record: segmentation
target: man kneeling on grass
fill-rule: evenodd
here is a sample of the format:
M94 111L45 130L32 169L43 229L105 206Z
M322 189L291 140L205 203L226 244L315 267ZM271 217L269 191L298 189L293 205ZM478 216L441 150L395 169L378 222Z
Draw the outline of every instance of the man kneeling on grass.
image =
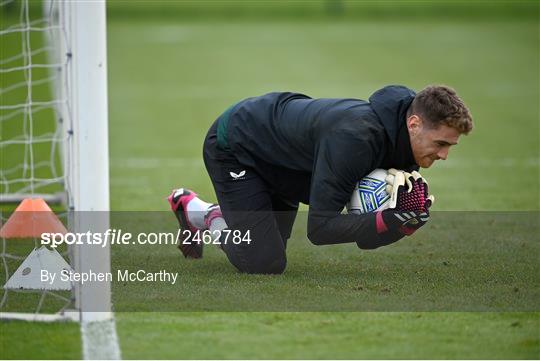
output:
M416 171L421 167L428 168L437 160L446 159L451 146L456 145L461 134L468 134L472 128L472 118L465 104L452 89L445 86L429 86L417 94L411 89L401 86L387 86L377 91L366 101L355 99L314 99L299 93L272 93L244 100L228 108L211 126L204 142L203 153L205 165L215 190L219 205L205 203L193 191L183 188L174 190L168 199L185 236L178 246L186 258L202 258L203 242L199 239L201 231L207 231L220 246L230 261L242 273L280 274L286 269L286 246L297 213L299 202L309 204L307 235L313 244L322 245L356 242L360 249L373 249L393 243L421 227L427 222L432 199L428 194L427 184ZM395 208L364 214L341 214L357 182L377 167L402 169L408 185L394 184L397 200Z

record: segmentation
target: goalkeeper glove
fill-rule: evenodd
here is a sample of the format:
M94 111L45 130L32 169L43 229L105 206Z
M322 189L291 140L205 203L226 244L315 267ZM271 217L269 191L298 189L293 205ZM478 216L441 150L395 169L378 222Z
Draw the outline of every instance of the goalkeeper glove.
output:
M376 225L378 234L383 234L391 230L395 230L404 235L411 235L425 224L426 224L429 219L429 212L427 209L424 211L397 211L390 209L382 211L376 213Z
M394 208L400 211L427 211L434 201L434 197L428 194L428 183L416 170L411 173L397 170L392 168L393 169L389 169L388 174L385 180L387 184L386 190L391 196L389 208Z
M387 191L391 196L389 209L377 213L376 218L377 233L382 234L388 232L389 230L396 231L403 235L411 235L429 221L429 207L434 203L434 197L428 195L428 185L424 178L418 172L414 171L410 173L389 168L388 175L385 180L387 183Z

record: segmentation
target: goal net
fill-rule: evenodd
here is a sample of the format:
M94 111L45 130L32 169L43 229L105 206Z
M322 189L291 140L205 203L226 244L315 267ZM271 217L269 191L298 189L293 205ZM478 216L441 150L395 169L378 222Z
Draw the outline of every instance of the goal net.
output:
M53 2L44 5L27 2L3 1L2 6L2 28L0 33L2 57L0 61L1 87L0 121L2 134L0 145L2 156L0 180L2 202L1 215L2 224L7 224L7 215L11 214L10 204L17 204L26 199L42 198L50 204L60 204L64 210L58 214L64 221L73 202L67 197L69 186L66 172L69 168L62 163L66 154L64 147L70 137L63 127L64 122L69 123L69 113L66 109L68 105L64 90L68 59L62 56L59 49L64 32L60 24L58 9ZM34 304L32 313L52 312L56 307L58 315L65 314L65 310L72 307L75 295L72 289L67 292L52 292L20 286L9 289L5 286L16 268L28 255L31 250L39 247L37 240L14 240L2 238L3 294L0 303L0 310L21 313L29 312ZM55 302L45 302L48 295ZM69 256L64 247L62 257Z
M111 339L115 339L114 322L108 331L94 326L99 322L111 325L112 319L109 283L82 285L75 282L48 284L36 276L36 271L69 269L76 272L92 269L108 272L110 268L110 253L108 247L92 247L88 245L62 246L55 250L43 247L38 236L28 233L40 220L34 214L53 214L53 219L60 219L59 226L70 232L106 229L108 225L109 198L108 181L108 156L105 1L88 2L45 0L0 0L1 27L0 32L0 197L1 252L0 283L2 290L0 301L0 317L39 321L74 320L94 328L82 328L85 357L114 358L119 356L118 351L100 347L92 351L92 344L84 341L88 335L97 334L102 336L112 332ZM21 219L14 216L26 211L32 214L32 224L21 225ZM98 217L87 214L100 213Z

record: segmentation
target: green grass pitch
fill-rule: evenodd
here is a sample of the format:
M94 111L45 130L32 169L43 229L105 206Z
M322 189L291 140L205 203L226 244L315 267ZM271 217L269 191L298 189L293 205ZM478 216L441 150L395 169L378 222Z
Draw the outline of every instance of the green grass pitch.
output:
M186 262L174 248L159 247L153 255L143 248L115 247L112 252L112 267L140 267L179 271L181 281L175 286L154 287L113 285L113 301L117 309L117 327L123 358L188 358L193 359L314 358L427 358L536 359L540 357L539 268L537 264L539 249L539 40L537 19L371 20L306 20L252 21L200 20L178 23L171 20L111 19L108 23L111 201L113 211L162 211L167 227L174 228L175 220L167 211L166 196L173 187L184 186L194 189L205 199L216 201L200 155L203 138L211 122L233 101L270 91L285 90L303 92L314 97L354 97L366 99L373 91L387 84L404 84L419 90L426 85L443 83L455 87L470 107L475 119L475 130L450 152L449 159L423 172L430 181L430 189L437 198L431 225L414 237L377 251L365 252L353 246L317 247L310 244L305 233L305 219L300 216L289 244L289 266L284 276L249 276L236 273L219 250L207 247L203 261ZM81 358L79 330L77 324L54 325L0 322L0 358ZM496 236L490 227L507 231ZM459 221L459 213L468 219Z

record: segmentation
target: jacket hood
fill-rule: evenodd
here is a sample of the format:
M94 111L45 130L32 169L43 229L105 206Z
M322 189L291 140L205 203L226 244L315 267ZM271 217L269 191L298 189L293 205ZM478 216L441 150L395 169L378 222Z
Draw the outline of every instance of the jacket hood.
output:
M369 100L372 108L381 121L385 129L394 148L396 147L397 140L400 129L405 123L406 113L416 94L414 91L404 86L396 85L391 85L378 90L372 94Z

